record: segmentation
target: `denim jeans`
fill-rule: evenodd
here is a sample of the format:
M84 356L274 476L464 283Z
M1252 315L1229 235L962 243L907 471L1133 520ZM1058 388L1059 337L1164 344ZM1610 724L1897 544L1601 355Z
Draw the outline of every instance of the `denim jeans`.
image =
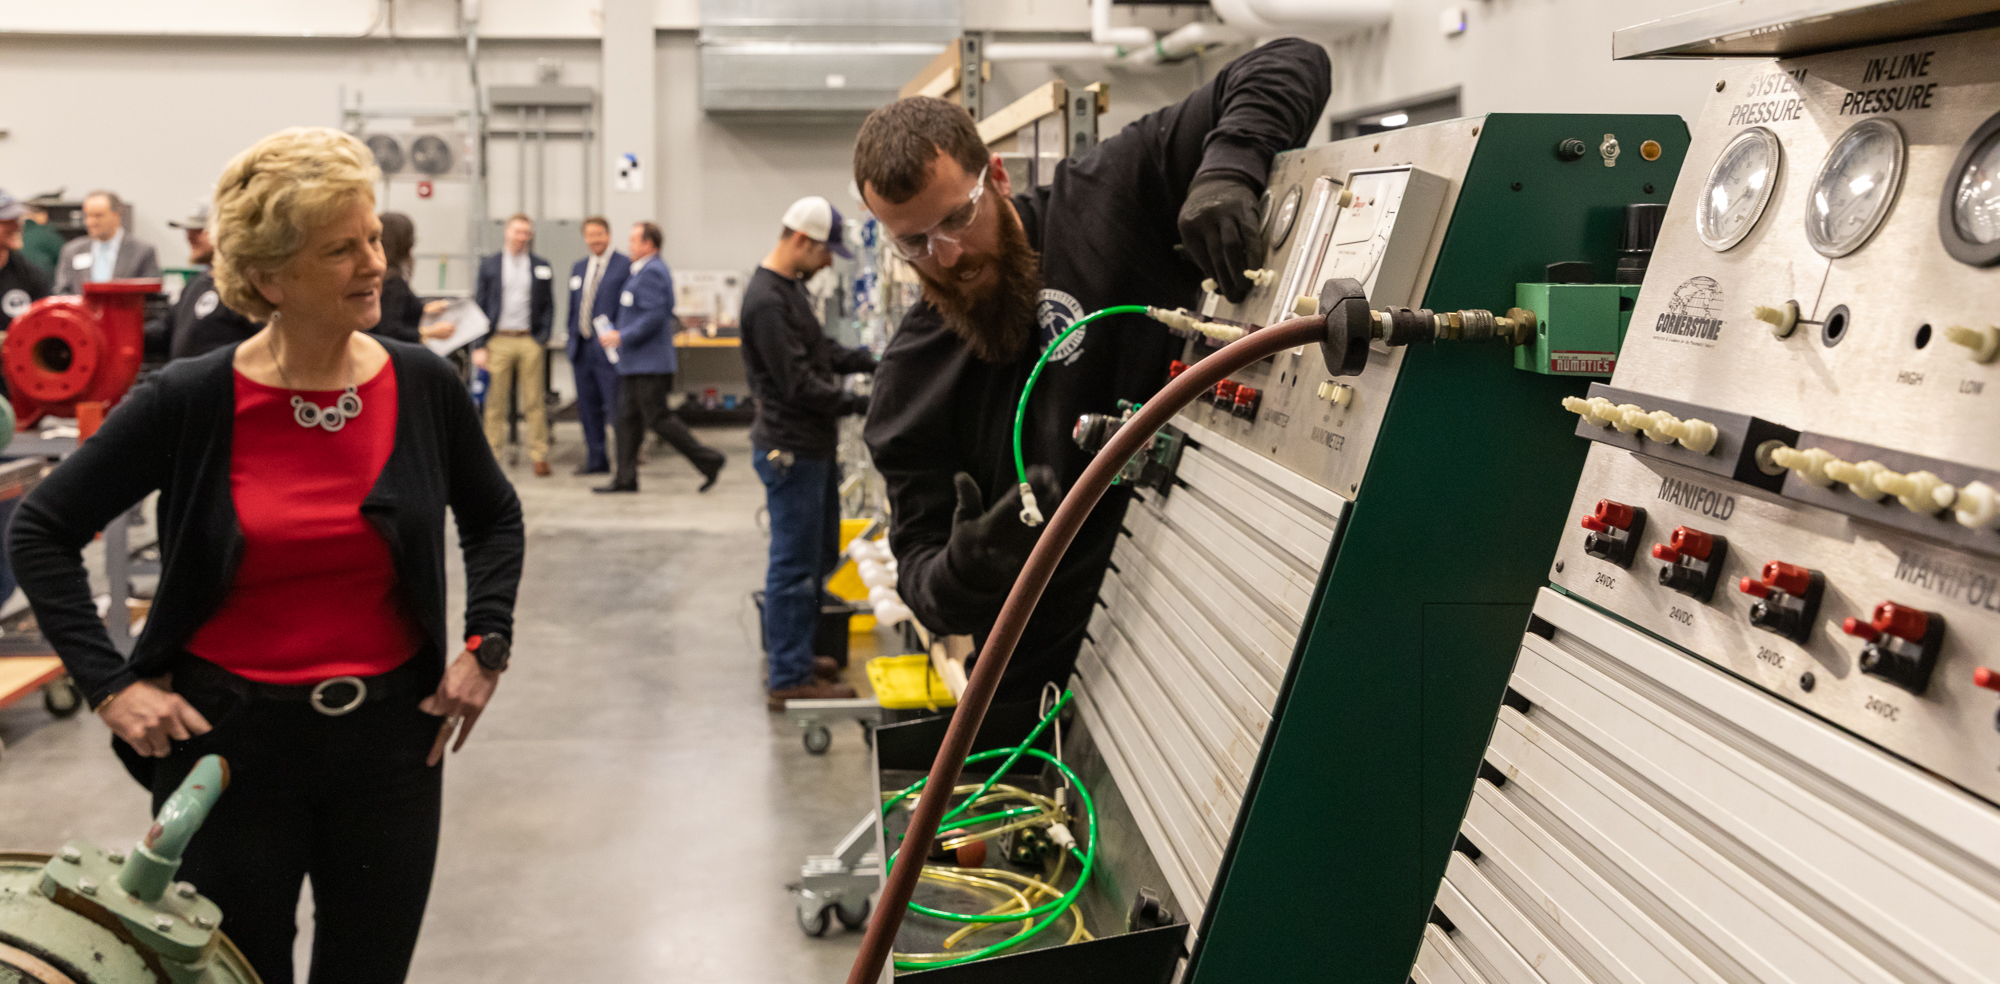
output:
M766 488L771 537L766 579L763 624L768 656L767 686L774 691L806 684L813 680L813 641L818 620L824 580L838 566L839 506L838 496L839 468L834 460L783 455L790 463L770 458L770 448L753 447L753 466Z

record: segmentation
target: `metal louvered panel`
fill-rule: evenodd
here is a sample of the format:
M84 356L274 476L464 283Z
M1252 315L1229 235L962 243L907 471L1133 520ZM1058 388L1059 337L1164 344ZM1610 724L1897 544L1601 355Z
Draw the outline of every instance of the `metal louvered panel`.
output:
M1094 740L1107 749L1105 758L1185 913L1195 920L1206 903L1256 762L1322 564L1345 511L1347 501L1261 460L1247 461L1237 448L1188 443L1170 495L1144 494L1131 505L1078 660L1075 691Z
M1527 702L1503 709L1486 757L1503 782L1480 781L1461 833L1474 852L1454 857L1440 901L1455 892L1520 949L1549 945L1590 979L1839 982L2000 982L2000 811L1736 679L1562 596L1544 591L1535 611L1556 628L1552 639L1526 636L1510 687ZM1487 941L1452 933L1460 948L1484 953ZM1479 881L1493 890L1464 890Z

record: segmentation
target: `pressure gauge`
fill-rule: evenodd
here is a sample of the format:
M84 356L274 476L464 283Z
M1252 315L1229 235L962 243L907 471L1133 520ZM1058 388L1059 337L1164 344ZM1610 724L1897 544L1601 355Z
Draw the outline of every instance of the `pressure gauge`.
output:
M1293 185L1270 215L1270 225L1267 231L1266 240L1269 248L1274 250L1285 242L1296 221L1302 198L1303 185Z
M1752 127L1741 132L1725 146L1712 167L1697 201L1696 230L1702 241L1712 249L1722 251L1730 249L1746 237L1762 215L1774 189L1782 159L1782 152L1777 136L1765 127Z
M1829 257L1842 257L1858 249L1879 227L1895 198L1904 171L1905 141L1899 127L1891 120L1879 117L1859 121L1833 143L1812 184L1805 219L1807 237L1817 252Z
M1957 260L1975 266L1990 266L2000 263L2000 115L1995 115L1978 128L1960 151L1943 190L1940 212L1940 234L1947 251Z

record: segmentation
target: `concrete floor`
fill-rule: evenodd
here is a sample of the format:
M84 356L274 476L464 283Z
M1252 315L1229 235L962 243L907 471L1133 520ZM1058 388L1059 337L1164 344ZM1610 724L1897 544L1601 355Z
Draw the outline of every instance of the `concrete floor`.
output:
M447 763L442 847L432 898L410 979L421 984L532 981L818 982L844 979L859 933L808 939L796 927L787 884L808 852L825 852L867 807L869 757L856 728L837 728L828 755L807 755L794 728L764 708L756 617L748 593L761 585L767 541L759 526L763 498L743 428L697 432L731 457L716 489L696 496L697 474L666 447L650 447L639 496L595 496L588 489L603 478L570 476L583 454L575 424L558 425L553 478L535 479L524 465L512 469L527 515L527 565L517 612L516 660L469 744ZM144 831L147 799L114 760L107 729L90 713L57 722L31 699L0 712L0 849L54 850L71 837L123 846Z

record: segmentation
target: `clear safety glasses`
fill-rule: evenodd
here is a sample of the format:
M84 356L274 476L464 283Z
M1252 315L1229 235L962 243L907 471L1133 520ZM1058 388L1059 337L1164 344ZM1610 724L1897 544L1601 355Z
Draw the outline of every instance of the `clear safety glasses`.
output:
M927 231L889 239L889 243L894 252L904 260L913 263L933 254L935 241L942 240L956 244L959 237L976 220L980 202L986 192L986 178L991 165L980 172L978 179L965 204L955 209Z

